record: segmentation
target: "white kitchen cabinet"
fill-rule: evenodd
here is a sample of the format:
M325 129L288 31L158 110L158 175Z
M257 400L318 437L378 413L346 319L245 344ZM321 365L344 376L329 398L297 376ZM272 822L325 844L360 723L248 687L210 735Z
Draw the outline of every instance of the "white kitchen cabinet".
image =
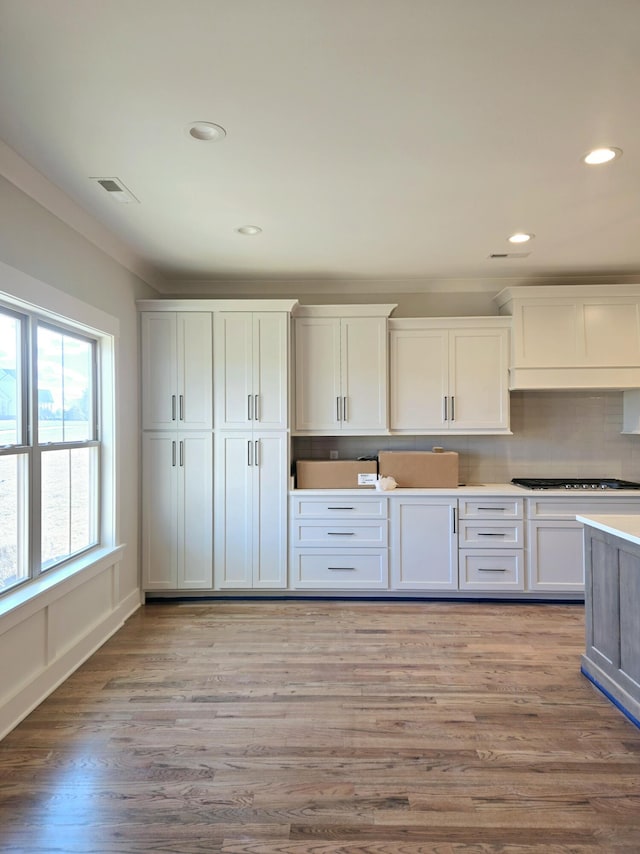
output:
M459 499L459 587L461 591L483 591L487 592L524 591L524 504L522 498L485 498Z
M199 430L212 429L212 312L195 312L143 311L141 315L142 369L142 421L144 430L168 430L172 429Z
M600 498L588 496L538 497L527 499L527 588L532 591L568 593L584 593L584 560L583 525L575 520L576 515L619 514L637 514L640 510L640 498L620 498L610 495Z
M501 318L390 319L390 427L392 432L440 434L444 433L481 434L509 433L508 355L509 351L509 323Z
M198 589L202 590L211 589L213 564L212 543L213 512L212 501L212 437L210 432L197 432L181 433L172 432L148 432L143 435L142 451L143 497L142 553L143 569L143 587L146 591Z
M390 515L391 535L390 539L391 585L394 590L424 590L437 591L458 589L458 558L457 499L394 496L390 500Z
M512 316L512 349L510 363L510 387L514 389L629 388L640 387L640 287L636 285L509 287L495 297L501 313Z
M261 432L249 431L219 431L215 437L215 466L216 470L214 539L215 545L215 589L278 589L287 587L287 525L288 435L283 432Z
M288 427L288 362L289 314L285 312L261 312L236 311L232 312L216 312L214 316L215 416L215 429L241 429L282 430Z
M373 434L386 433L388 429L387 373L387 316L395 306L312 306L299 308L295 321L295 429L297 433L324 434Z

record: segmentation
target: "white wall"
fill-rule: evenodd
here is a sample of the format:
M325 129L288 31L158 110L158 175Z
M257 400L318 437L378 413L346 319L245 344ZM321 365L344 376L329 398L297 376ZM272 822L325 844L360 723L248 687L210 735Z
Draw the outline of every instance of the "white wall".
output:
M39 603L34 601L0 618L0 657L5 663L8 650L13 652L12 666L0 686L0 737L107 638L139 603L139 431L139 396L136 298L157 298L158 293L6 179L0 176L0 261L58 290L62 296L69 295L116 318L119 325L119 350L116 379L117 403L119 542L125 544L121 554L86 573L82 588L64 585L56 592L48 591ZM25 647L25 661L18 658ZM32 634L35 644L27 647Z

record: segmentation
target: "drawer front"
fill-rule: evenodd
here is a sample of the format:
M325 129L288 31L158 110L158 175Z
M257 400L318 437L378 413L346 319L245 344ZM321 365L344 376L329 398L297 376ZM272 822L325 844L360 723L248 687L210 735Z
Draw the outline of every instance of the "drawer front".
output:
M460 550L459 555L459 589L476 590L511 590L524 591L524 552L520 550L509 552L505 550Z
M463 498L459 500L459 515L460 519L499 519L503 518L514 519L523 519L524 504L523 499L517 498L493 499L465 499Z
M364 550L292 549L291 571L292 587L299 589L388 589L388 559L386 550Z
M485 548L489 549L506 548L523 548L524 538L524 523L520 521L509 522L500 520L484 522L480 520L476 521L460 520L459 548Z
M637 500L628 498L624 499L617 499L612 496L596 498L590 497L580 498L536 499L527 499L527 518L532 519L575 519L575 515L596 515L603 514L626 515L634 515L640 513L640 495Z
M316 522L296 520L292 522L293 546L326 548L345 547L387 547L387 520L365 522L355 519L353 524L348 524L342 521L338 524L324 521Z
M345 519L366 517L373 518L387 518L387 503L385 498L373 498L367 499L347 497L342 498L338 495L328 499L318 499L293 496L291 500L291 510L293 518L316 519Z

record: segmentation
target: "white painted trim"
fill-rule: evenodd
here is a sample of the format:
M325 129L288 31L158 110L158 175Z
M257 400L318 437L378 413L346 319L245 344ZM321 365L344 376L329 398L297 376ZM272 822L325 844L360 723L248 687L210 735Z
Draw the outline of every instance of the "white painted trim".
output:
M506 287L495 296L495 301L501 309L515 299L520 300L549 302L549 299L556 300L562 298L576 299L594 297L602 297L608 300L614 297L640 296L640 283L618 284L581 284L577 283L572 285L534 286ZM508 313L508 308L504 311Z
M167 299L165 300L138 300L136 304L139 311L165 311L198 312L206 311L215 312L249 311L264 312L294 312L298 305L297 299L235 299L231 300L203 299Z
M398 304L338 304L336 305L303 305L299 306L295 313L297 317L389 317Z
M389 330L414 330L459 328L472 329L480 329L511 328L512 320L509 316L483 316L411 318L389 318Z

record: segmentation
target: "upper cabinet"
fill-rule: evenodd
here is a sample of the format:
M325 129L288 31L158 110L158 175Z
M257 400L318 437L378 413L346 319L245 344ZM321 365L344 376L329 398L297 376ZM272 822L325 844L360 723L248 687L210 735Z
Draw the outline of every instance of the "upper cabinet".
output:
M509 433L508 355L510 322L508 318L482 317L478 318L436 318L394 319L389 320L390 354L390 426L392 432L436 434L442 433L481 434Z
M294 319L295 337L295 429L297 433L337 435L348 433L357 435L386 433L388 429L387 370L387 318L396 305L341 306L300 306Z
M288 425L288 370L289 312L271 312L223 311L215 313L214 325L215 379L215 427L226 430L241 429L286 429Z
M640 387L640 285L589 286L550 286L507 288L495 297L502 314L512 315L512 344L509 386L513 389L629 388Z
M144 311L141 315L142 365L142 412L143 428L147 430L166 430L170 429L203 430L212 428L212 316L210 312Z

